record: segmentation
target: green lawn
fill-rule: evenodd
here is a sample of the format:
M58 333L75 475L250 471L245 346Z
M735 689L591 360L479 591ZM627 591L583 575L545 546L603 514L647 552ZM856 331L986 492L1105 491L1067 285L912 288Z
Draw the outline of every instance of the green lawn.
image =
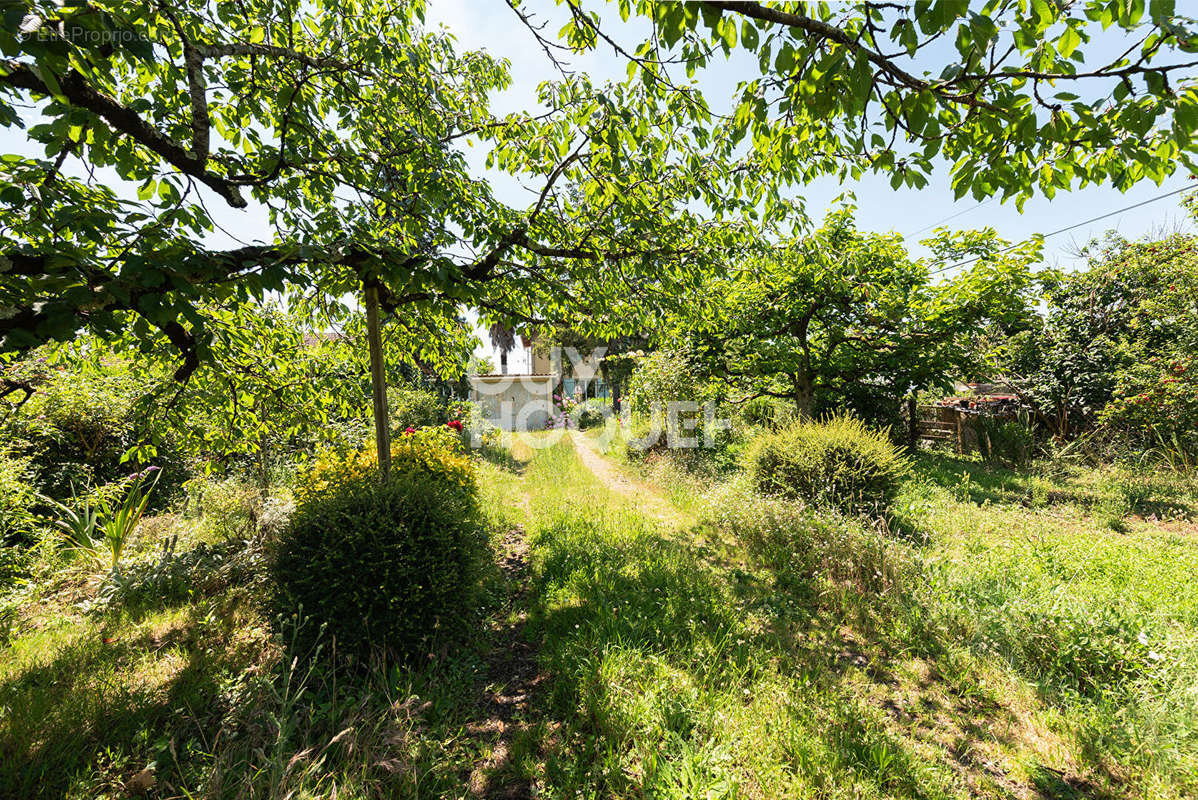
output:
M1198 596L1191 580L1198 566L1191 485L1093 472L1022 476L943 456L920 457L889 526L832 518L752 496L740 480L697 479L665 463L631 475L637 487L681 508L676 517L647 513L642 494L612 490L584 466L568 441L548 448L532 436L481 465L484 501L497 561L469 635L440 647L416 667L381 666L358 679L305 668L287 657L287 634L267 617L251 559L202 591L132 612L80 609L92 590L77 567L45 578L29 595L0 660L0 795L11 797L126 797L147 765L153 769L152 797L470 797L904 797L1186 797L1198 792ZM531 672L515 668L518 651L532 658ZM524 697L503 713L496 699Z

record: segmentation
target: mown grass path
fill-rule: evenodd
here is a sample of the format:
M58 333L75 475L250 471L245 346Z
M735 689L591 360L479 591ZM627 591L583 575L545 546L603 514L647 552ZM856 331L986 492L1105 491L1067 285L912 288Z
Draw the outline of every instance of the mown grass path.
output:
M693 517L678 508L662 495L660 491L634 476L599 453L597 440L576 431L571 431L571 441L582 464L596 479L608 489L633 503L638 511L673 528L682 527L694 523Z

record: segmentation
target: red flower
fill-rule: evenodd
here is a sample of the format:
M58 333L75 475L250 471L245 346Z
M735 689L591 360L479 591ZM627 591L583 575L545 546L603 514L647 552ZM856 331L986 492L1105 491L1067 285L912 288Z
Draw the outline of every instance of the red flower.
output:
M405 435L409 435L414 434L416 433L416 429L413 427L409 426L404 431Z
M456 419L454 420L450 420L447 424L448 427L457 431L460 432L463 430L463 425L461 421Z

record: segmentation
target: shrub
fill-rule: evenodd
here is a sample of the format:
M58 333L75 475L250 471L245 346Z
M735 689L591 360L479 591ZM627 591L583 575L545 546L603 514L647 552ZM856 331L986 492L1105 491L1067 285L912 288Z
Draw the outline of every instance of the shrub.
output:
M80 367L50 371L27 402L0 421L0 436L13 456L26 459L30 469L29 481L36 491L58 500L123 479L133 466L144 465L145 453L132 462L124 458L132 449L149 444L144 431L152 382L121 359L113 359L99 368ZM164 466L151 508L163 508L187 476L188 460L183 457L180 442L168 435L155 443L153 461Z
M401 434L393 440L391 450L391 471L397 475L411 475L422 474L437 478L467 493L473 493L475 489L474 465L466 454L461 435L453 429L443 426L411 430ZM333 492L340 484L355 484L377 474L377 456L373 449L366 448L347 454L340 454L332 451L321 454L310 469L301 475L294 492L297 503L301 504L316 496Z
M603 425L607 416L610 412L610 407L604 399L592 398L577 406L575 412L577 429L582 430L598 427Z
M254 485L240 478L211 479L205 478L195 478L185 484L188 508L197 511L202 517L205 526L215 538L244 538L253 532L261 510L262 494Z
M1114 399L1101 412L1100 419L1116 438L1133 450L1151 448L1150 452L1159 460L1177 469L1192 469L1198 462L1198 358L1184 356L1174 359L1154 359L1126 371L1121 375Z
M742 406L739 413L741 417L747 424L765 427L770 427L791 422L795 416L795 410L793 404L778 398L768 397L757 397L749 400Z
M400 656L414 656L429 639L461 617L468 609L484 546L473 485L465 486L446 479L446 474L415 468L403 468L382 483L371 471L350 471L302 501L280 539L273 567L281 610L308 616L315 625L304 626L306 630L324 626L338 653L366 657L377 647Z
M28 459L11 456L0 449L0 547L7 547L30 541L38 522L34 513L37 503L37 496L30 484L31 470Z
M409 427L417 428L444 425L449 419L449 409L440 396L430 390L412 387L389 389L388 394L389 415L392 431L398 433Z
M757 490L766 495L805 500L815 505L832 507L850 513L885 511L897 491L906 465L885 433L872 430L856 419L844 416L834 416L822 421L801 421L780 430L761 434L749 446L746 456L748 471Z
M691 438L703 439L705 415L702 409L706 403L720 401L721 393L718 385L698 378L701 373L686 350L660 350L640 359L629 381L627 399L628 407L639 427L640 420L648 421L647 431L662 431L666 436L644 443L643 449L672 445L672 441ZM683 404L673 406L675 412L670 414L671 404Z
M819 513L799 502L755 496L741 477L719 485L706 494L696 513L701 523L729 539L743 543L755 562L767 569L780 589L844 610L856 604L854 598L868 598L876 611L879 597L897 599L918 572L910 545L892 537L883 536L860 520Z
M1003 420L989 415L981 414L975 417L978 448L981 456L988 462L1015 468L1023 468L1030 462L1035 444L1035 438L1028 420L1025 415L1015 420Z

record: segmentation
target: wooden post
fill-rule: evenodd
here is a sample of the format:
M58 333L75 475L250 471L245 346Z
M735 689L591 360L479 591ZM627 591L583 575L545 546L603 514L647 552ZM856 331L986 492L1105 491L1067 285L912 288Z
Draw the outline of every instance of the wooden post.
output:
M919 431L918 404L916 395L913 391L907 400L908 422L908 447L913 451L917 450L919 445Z
M366 314L372 383L376 446L380 473L384 480L388 477L390 466L390 436L379 313L378 286L368 284L365 289Z

